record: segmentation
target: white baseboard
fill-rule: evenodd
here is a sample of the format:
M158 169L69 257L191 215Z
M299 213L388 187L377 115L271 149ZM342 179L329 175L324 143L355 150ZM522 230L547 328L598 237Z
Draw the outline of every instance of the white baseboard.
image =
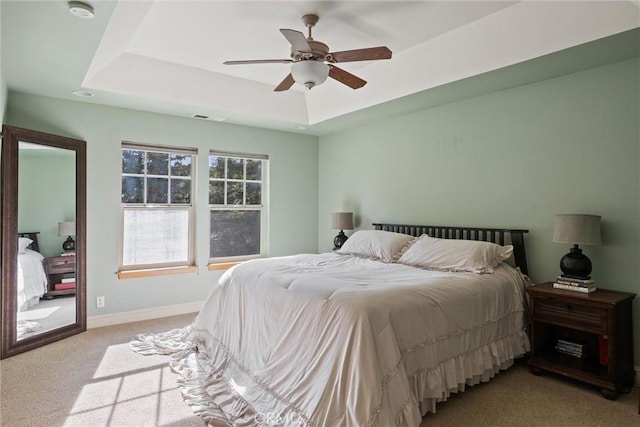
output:
M193 302L173 305L147 309L143 309L126 312L117 313L93 316L87 317L87 328L89 329L120 324L166 317L191 313L198 313L204 304L204 301Z

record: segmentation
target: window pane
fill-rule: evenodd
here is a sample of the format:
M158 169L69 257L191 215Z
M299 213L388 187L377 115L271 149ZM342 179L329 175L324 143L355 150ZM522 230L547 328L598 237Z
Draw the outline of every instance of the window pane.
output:
M122 192L121 199L122 203L143 203L144 185L144 178L140 177L134 177L122 176Z
M227 165L228 169L227 174L228 179L244 179L244 159L238 158L228 158Z
M243 182L227 182L227 205L242 205L244 201L243 200Z
M217 178L221 179L225 178L225 157L209 156L209 174L210 178Z
M169 155L166 153L159 153L147 152L147 174L156 175L168 175L168 163Z
M209 204L224 204L224 181L210 181L209 186Z
M144 151L134 150L122 150L122 173L139 174L144 174Z
M190 204L191 183L191 179L171 179L171 204Z
M164 178L147 178L147 203L159 203L164 204L168 203L168 179Z
M262 180L262 176L261 171L262 162L259 160L246 159L246 179L249 180L259 181Z
M176 262L188 263L189 225L189 214L187 209L174 210L164 209L125 209L124 218L123 265L134 265Z
M261 215L260 211L232 211L211 211L210 256L213 258L235 256L256 255L260 254L260 219Z
M246 183L246 205L261 205L261 183Z
M170 158L171 166L171 176L191 176L191 167L192 159L191 155L175 154L171 154L171 160Z

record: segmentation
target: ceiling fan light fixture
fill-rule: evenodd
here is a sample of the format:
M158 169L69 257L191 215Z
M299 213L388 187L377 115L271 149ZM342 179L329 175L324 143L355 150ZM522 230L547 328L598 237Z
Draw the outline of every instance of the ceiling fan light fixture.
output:
M322 84L327 78L329 74L330 68L328 65L322 62L314 60L306 60L293 63L291 66L291 74L296 83L300 84L310 89L315 86Z

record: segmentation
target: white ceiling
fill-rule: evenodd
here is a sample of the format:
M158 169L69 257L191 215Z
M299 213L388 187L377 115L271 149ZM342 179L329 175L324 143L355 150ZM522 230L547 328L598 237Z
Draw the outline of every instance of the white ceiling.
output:
M83 101L185 116L199 114L224 119L228 122L311 133L321 124L344 115L479 74L518 63L618 33L640 26L639 1L310 1L236 1L140 0L91 1L97 17L92 20L83 20L70 15L65 1L3 1L2 6L2 66L8 89L74 100L71 91L83 88L97 94ZM394 52L391 60L338 64L344 69L368 81L366 86L355 91L331 79L309 91L297 85L285 93L272 90L289 72L289 65L279 64L224 66L224 60L288 58L290 46L278 29L292 28L306 33L300 16L315 12L321 19L313 30L313 38L329 45L331 52L384 45Z

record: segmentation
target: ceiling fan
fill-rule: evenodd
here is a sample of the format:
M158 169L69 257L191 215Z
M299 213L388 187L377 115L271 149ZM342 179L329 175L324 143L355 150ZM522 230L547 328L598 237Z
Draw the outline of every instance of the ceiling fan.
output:
M291 44L291 59L275 59L224 61L224 65L262 64L269 63L276 63L291 64L291 71L280 84L273 91L286 91L295 83L303 85L309 89L322 83L330 77L351 88L357 89L366 85L366 81L334 65L336 63L388 59L392 57L392 52L384 46L336 52L329 52L329 47L325 44L312 38L311 29L318 22L319 18L316 14L307 14L302 17L302 21L308 29L308 38L303 33L292 29L280 29L280 31Z

